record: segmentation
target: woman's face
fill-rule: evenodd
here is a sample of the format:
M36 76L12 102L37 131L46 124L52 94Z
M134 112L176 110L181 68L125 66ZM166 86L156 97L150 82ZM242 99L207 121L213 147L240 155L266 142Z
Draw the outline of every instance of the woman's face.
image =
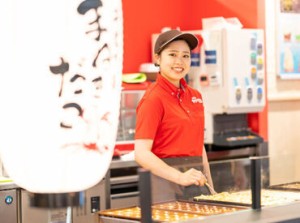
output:
M156 56L157 60L157 63L160 67L160 72L163 77L164 77L176 86L178 87L179 85L179 80L185 76L189 71L190 70L191 58L191 54L189 46L186 41L182 40L178 40L171 42L161 53L161 54Z

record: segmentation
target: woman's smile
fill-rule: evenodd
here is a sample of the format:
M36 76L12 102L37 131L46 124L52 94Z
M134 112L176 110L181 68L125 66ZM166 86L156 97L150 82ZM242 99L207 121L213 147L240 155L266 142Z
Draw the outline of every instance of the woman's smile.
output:
M172 70L176 71L174 72L182 73L184 70L184 68L178 67L173 67Z

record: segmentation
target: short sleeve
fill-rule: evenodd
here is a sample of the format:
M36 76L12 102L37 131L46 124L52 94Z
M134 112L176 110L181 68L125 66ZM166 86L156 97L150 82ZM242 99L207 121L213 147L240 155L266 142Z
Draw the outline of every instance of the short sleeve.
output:
M159 98L152 98L146 97L141 100L137 108L136 113L136 126L135 139L154 139L157 132L157 130L160 125L163 115L163 107L161 102Z

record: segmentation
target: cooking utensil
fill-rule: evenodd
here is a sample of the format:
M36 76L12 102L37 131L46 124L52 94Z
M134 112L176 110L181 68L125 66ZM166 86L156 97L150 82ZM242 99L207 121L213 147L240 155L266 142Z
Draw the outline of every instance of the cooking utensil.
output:
M215 194L216 194L216 192L212 187L211 185L206 182L205 185L208 189L212 195Z

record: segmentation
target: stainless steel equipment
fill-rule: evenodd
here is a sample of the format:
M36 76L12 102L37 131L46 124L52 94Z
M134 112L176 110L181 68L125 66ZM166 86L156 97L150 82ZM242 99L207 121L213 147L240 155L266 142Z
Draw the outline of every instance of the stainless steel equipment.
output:
M110 177L110 184L108 184L108 190L110 193L110 203L107 207L114 208L118 208L127 207L131 205L139 205L139 198L138 179L137 170L138 166L135 161L126 161L116 160L111 162L111 166L109 171Z
M239 114L217 114L212 116L212 127L214 131L212 133L212 143L206 143L208 150L226 149L231 148L229 149L239 148L247 146L256 146L263 142L263 138L249 129L248 125L247 116L246 112Z
M93 223L97 223L97 212L107 208L106 203L106 180L102 180L98 184L84 192L85 196L85 201L83 206L72 207L71 212L72 223L87 223L85 222ZM21 215L21 223L31 223L35 222L42 223L47 223L66 222L68 208L47 208L31 207L29 197L29 192L20 188L21 192L21 198L20 204L22 208Z
M16 185L12 183L0 183L0 221L4 223L20 223L20 205L19 203L20 191Z

